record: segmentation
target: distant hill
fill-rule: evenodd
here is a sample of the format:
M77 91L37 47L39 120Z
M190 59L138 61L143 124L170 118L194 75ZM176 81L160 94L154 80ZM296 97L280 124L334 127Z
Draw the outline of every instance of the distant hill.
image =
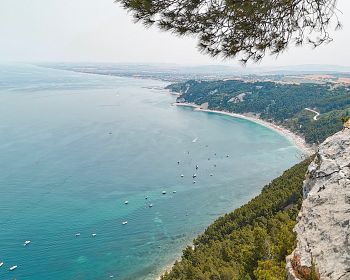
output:
M298 84L280 83L264 81L249 82L238 80L196 81L192 80L186 82L173 84L167 87L172 91L180 93L178 101L200 105L204 103L208 103L208 108L214 110L221 110L243 114L248 113L253 113L263 119L286 127L299 134L304 136L306 141L311 144L323 142L327 137L342 129L341 117L350 116L350 84L332 83L306 83Z

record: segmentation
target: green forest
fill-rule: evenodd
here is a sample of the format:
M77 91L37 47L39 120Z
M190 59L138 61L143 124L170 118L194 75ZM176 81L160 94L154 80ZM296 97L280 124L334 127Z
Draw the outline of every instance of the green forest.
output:
M306 141L310 144L323 142L327 137L342 129L341 117L350 116L350 87L338 84L333 84L329 83L325 84L308 83L296 84L287 84L271 82L247 82L239 80L199 81L190 80L186 82L169 85L168 89L181 94L177 101L182 102L194 103L198 105L208 102L209 109L226 111L244 114L245 113L253 113L265 120L270 121L283 126L304 137ZM315 113L305 110L307 108L320 112L320 116L314 121Z
M264 187L261 194L233 212L217 219L204 233L194 240L193 247L187 247L183 252L182 260L176 262L171 271L162 276L161 280L267 280L283 280L285 276L285 257L291 253L295 247L296 237L292 230L295 225L297 216L302 202L302 185L310 159L298 164L286 171L280 176Z

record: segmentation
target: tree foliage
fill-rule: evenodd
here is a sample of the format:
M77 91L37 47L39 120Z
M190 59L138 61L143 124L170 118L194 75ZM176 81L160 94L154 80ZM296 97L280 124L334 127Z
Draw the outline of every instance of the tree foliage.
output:
M331 40L328 31L333 22L336 28L340 27L336 12L336 0L175 0L114 0L132 13L135 20L140 21L147 26L155 24L162 29L181 35L193 35L199 38L198 46L200 50L213 56L221 55L225 57L232 57L241 56L241 60L244 64L249 60L258 61L262 59L266 53L277 54L285 50L289 43L293 42L297 45L309 43L316 47Z

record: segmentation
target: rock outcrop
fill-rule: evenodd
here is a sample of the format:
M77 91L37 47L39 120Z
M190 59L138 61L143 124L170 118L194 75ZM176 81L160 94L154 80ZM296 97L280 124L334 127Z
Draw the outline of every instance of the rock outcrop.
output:
M288 279L293 280L302 279L301 275L311 273L313 264L316 268L316 273L321 280L350 280L350 129L346 129L330 137L322 144L321 144L314 160L309 167L303 187L304 199L295 230L297 234L297 246L294 252L287 259L287 271Z

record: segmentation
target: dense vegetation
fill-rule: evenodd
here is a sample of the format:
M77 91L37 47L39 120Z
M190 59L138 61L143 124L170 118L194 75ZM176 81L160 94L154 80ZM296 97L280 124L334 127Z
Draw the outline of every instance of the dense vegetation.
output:
M209 109L221 110L239 113L254 113L258 115L263 119L275 122L289 128L295 132L303 135L308 143L315 143L322 142L329 136L340 130L342 126L341 118L350 115L350 87L342 85L305 83L303 84L285 84L270 82L247 82L236 80L229 80L225 81L191 81L170 85L169 88L173 91L182 93L178 100L200 105L208 101ZM317 111L321 114L316 121L314 119L315 113L305 110L306 107Z
M231 213L220 218L207 228L205 232L194 241L194 246L185 248L181 261L177 261L171 271L163 276L161 280L247 280L251 279L262 280L283 280L285 276L285 257L292 252L295 246L295 236L292 230L295 224L296 217L301 206L302 198L302 184L310 160L305 160L286 171L279 177L263 188L261 194Z

